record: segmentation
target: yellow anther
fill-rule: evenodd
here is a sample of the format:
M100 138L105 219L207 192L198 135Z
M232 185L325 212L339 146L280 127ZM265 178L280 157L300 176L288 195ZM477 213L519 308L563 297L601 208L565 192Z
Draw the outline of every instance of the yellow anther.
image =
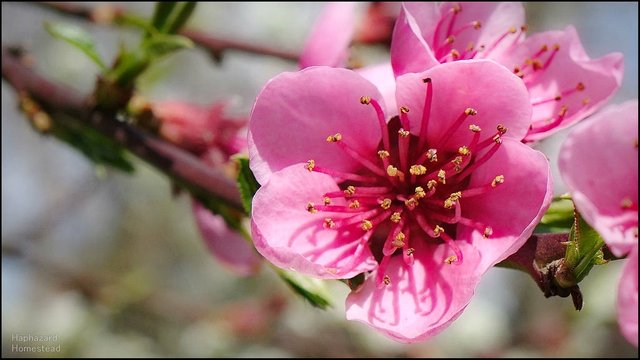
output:
M471 130L473 132L480 132L481 130L482 129L478 126L474 124L470 124L472 125L469 125L469 130Z
M459 165L463 162L463 158L460 156L456 156L452 161L451 159L451 163L456 164L454 165Z
M371 100L372 99L368 96L362 96L360 99L360 103L364 105L366 105L370 104Z
M502 135L506 133L508 129L503 125L502 124L498 124L497 127L496 126L498 132Z
M517 29L515 27L511 27L508 29L509 33L513 34L517 32Z
M500 134L498 134L493 137L493 141L498 144L501 144L502 142L502 140Z
M324 203L324 205L329 205L331 203L331 199L328 197L324 197L323 201Z
M446 173L443 169L439 170L437 175L438 179L442 184L446 184Z
M457 256L453 255L452 255L448 257L443 261L449 265L457 261Z
M438 161L437 154L437 150L435 149L429 149L426 154L427 159L431 161L432 162L436 162Z
M404 241L406 237L404 233L400 232L395 236L394 242L393 240L392 245L397 248L401 248L405 246L405 242Z
M385 210L390 208L393 200L386 198L382 201L381 206L384 210L385 208Z
M430 190L434 188L437 184L438 183L434 180L429 180L426 186L427 186L427 189Z
M306 169L310 172L312 172L315 166L315 161L313 159L309 159L311 160L308 160L305 166Z
M500 184L504 183L504 176L502 175L497 175L493 180L491 184L491 186L495 188L496 187Z
M444 229L438 225L437 224L433 230L434 234L434 236L439 237L442 232L444 232Z
M456 49L452 49L450 52L451 55L454 60L459 59L460 57L460 53Z
M461 155L465 156L470 154L470 151L467 146L461 146L460 148L459 146L458 153Z
M378 151L378 156L382 159L386 158L390 156L389 152L385 150L382 150Z
M325 218L324 221L323 226L326 228L334 228L335 226L335 225L334 221L330 218Z
M456 193L452 193L444 202L444 208L449 209L455 206L457 201L461 198L461 192L454 192Z
M357 200L355 200L350 203L349 203L348 207L351 209L356 209L360 208L360 202Z
M406 137L410 135L410 132L401 128L401 129L398 130L398 134L403 137Z
M398 174L398 169L392 165L389 165L386 170L387 174L392 177L397 176Z
M419 186L415 188L415 195L418 199L423 198L426 196L426 193L422 187Z
M578 91L582 91L585 90L586 87L585 86L582 82L579 82L576 87L577 92Z
M388 275L384 275L383 279L383 283L386 285L389 285L391 282L390 277Z
M306 210L310 213L317 213L317 209L315 209L314 204L310 202L306 204Z
M620 206L623 209L630 209L633 205L633 203L631 199L627 197L628 198L625 198L621 201Z
M409 108L405 106L404 106L400 107L401 114L402 113L406 114L409 113Z
M445 39L445 43L447 44L451 44L455 42L455 36L451 35L449 36Z
M390 220L395 223L398 223L401 219L401 214L399 212L395 212L390 216Z
M477 114L477 110L476 110L472 108L468 108L466 109L465 110L465 114L469 116L475 116Z
M327 142L337 142L342 140L342 135L339 133L334 134L336 135L328 136L326 139Z
M373 225L371 221L367 220L363 220L362 225L361 223L361 228L366 231L368 231L372 229L373 227Z
M474 21L473 24L474 29L480 29L481 27L482 26L480 21Z
M346 190L344 190L345 197L346 196L351 196L356 192L356 188L355 187L350 185L351 186L348 186Z
M486 238L490 237L493 233L493 229L489 226L486 226L483 233L483 237Z
M414 197L412 197L410 198L404 202L406 207L407 206L410 209L416 208L414 207L418 205L418 202L416 198Z
M421 165L412 165L410 168L410 173L413 175L422 175L426 174L427 170L427 169L425 166Z

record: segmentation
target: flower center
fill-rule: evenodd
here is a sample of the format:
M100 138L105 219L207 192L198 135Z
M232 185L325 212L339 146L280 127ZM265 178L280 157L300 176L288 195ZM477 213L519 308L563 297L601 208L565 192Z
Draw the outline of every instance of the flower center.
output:
M423 113L419 114L422 125L417 136L408 132L410 108L401 106L398 117L387 123L379 103L374 99L364 96L360 99L361 104L373 107L382 131L382 139L376 152L371 154L363 154L347 143L356 139L346 139L339 133L327 136L326 141L336 145L348 156L361 165L361 170L350 173L340 172L310 160L305 164L306 169L332 175L341 190L318 195L322 202L305 204L308 212L315 214L321 212L323 227L337 231L359 229L364 233L355 251L360 253L368 242L379 261L378 285L387 284L392 280L384 273L391 256L402 256L405 264L412 265L415 251L413 241L444 241L453 253L445 261L450 264L463 262L462 253L454 240L457 225L468 226L489 238L493 231L491 227L465 216L463 200L488 193L505 181L504 176L497 174L491 182L477 187L470 187L470 178L474 171L488 161L502 145L501 137L507 130L504 126L498 125L496 132L481 140L482 129L468 120L478 113L472 108L463 109L458 117L438 140L428 141L427 136L431 113L433 90L431 79L427 78ZM465 125L473 135L468 144L450 144L452 136ZM381 239L377 242L374 233Z

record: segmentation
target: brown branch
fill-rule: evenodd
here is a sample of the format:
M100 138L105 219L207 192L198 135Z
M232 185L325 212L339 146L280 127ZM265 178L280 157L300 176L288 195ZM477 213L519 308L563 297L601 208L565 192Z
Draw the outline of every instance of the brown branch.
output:
M97 111L92 111L85 97L74 90L65 86L51 82L34 71L29 67L19 51L9 49L3 46L2 51L2 75L16 90L20 96L28 96L36 100L39 105L52 112L60 112L81 119L107 137L153 165L161 171L180 183L187 185L188 189L196 196L203 196L212 195L224 201L229 205L239 210L243 209L239 192L235 183L221 172L206 165L193 155L167 142L161 140L110 115ZM55 121L68 121L61 117L56 117Z
M179 33L195 42L194 43L210 52L214 58L219 59L225 50L235 50L255 54L277 57L286 60L297 62L300 59L298 54L282 50L275 49L255 44L250 44L239 41L219 38L191 28L185 28ZM54 10L65 15L76 17L99 24L107 24L120 23L128 16L133 16L125 12L125 10L112 4L89 8L78 3L66 2L37 2L33 4L42 6L46 8Z

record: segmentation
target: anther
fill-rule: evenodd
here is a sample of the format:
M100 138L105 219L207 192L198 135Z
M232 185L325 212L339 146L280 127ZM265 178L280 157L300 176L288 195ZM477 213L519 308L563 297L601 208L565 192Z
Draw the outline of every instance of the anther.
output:
M306 210L310 213L317 213L317 209L315 209L314 204L310 202L306 204Z
M474 124L470 124L472 125L469 125L469 130L470 130L475 133L482 131L480 130L482 129L478 126Z
M438 173L437 175L438 179L442 184L446 184L446 175L445 171L441 169Z
M459 13L462 10L460 5L458 4L454 4L452 8L452 9L454 13L455 14Z
M361 226L362 229L366 231L368 231L372 229L373 227L373 225L371 221L367 220L363 220Z
M444 230L441 226L437 225L436 225L433 230L434 234L435 237L439 237L442 232L444 232Z
M398 175L399 170L395 167L393 165L389 165L386 170L387 174L392 177L394 177Z
M378 151L378 156L382 159L386 158L390 156L389 152L385 150L382 150Z
M462 146L458 149L458 153L461 155L465 156L469 154L470 152L470 151L467 146Z
M398 130L398 134L403 137L408 137L410 134L410 132L401 128L401 129Z
M400 107L400 111L405 114L409 113L409 108L405 106L401 106L403 107Z
M458 260L456 255L452 255L448 257L443 261L446 263L450 265Z
M347 196L351 196L355 193L356 189L354 186L348 186L346 190L344 190L344 194Z
M339 133L334 134L336 135L328 136L326 139L327 142L337 142L342 140L342 135Z
M496 134L492 139L495 143L500 144L502 143L502 140L500 134Z
M463 161L463 158L460 156L456 156L455 158L451 160L451 164L452 163L456 165L461 165Z
M502 124L498 124L496 128L497 128L497 131L501 134L499 135L504 135L507 131L508 129L504 126Z
M431 78L425 78L421 81L423 81L423 83L429 83L431 82Z
M455 36L451 35L449 36L445 39L445 43L448 44L452 44L455 40Z
M416 198L414 197L412 197L407 200L405 200L405 206L411 210L415 208L418 204L418 202Z
M556 44L553 45L553 50L558 51L560 49L560 45L556 43Z
M326 228L334 228L335 226L335 222L330 218L326 218L325 217L323 226Z
M372 99L368 96L362 96L360 99L360 103L364 105L366 105L370 104L371 100Z
M492 182L491 185L493 188L497 187L498 185L504 183L504 177L503 175L499 175L495 177Z
M426 186L427 186L427 189L430 190L434 188L437 184L438 183L434 180L429 180Z
M385 285L389 285L391 282L390 277L387 275L386 274L383 278L383 282Z
M451 57L455 60L459 59L460 57L460 52L455 49L452 49L450 52Z
M576 87L577 92L578 91L582 91L585 90L586 87L585 86L582 82L579 82Z
M525 24L521 26L520 29L523 32L527 32L528 30L528 26L529 25Z
M482 26L480 21L475 21L471 24L473 24L473 28L476 29L480 29L481 27Z
M404 233L400 232L399 232L392 243L393 246L397 248L401 248L405 246L405 242L404 241L406 237Z
M475 109L471 108L467 108L467 110L466 108L464 112L466 116L467 115L470 116L474 116L478 113L477 112Z
M381 206L382 208L386 210L390 208L393 200L386 198L382 201Z
M419 176L417 175L422 175L426 174L427 170L427 169L425 166L421 165L412 165L410 168L409 172L413 175Z
M510 27L508 30L509 33L513 34L517 32L517 29L514 27Z
M625 198L621 201L620 206L623 209L630 209L633 205L633 203L631 199L629 198Z
M426 154L427 159L432 162L436 162L438 161L437 156L437 150L435 149L429 149Z
M394 212L390 217L390 221L395 222L393 223L398 223L401 219L401 214L398 212Z
M309 159L311 160L308 160L305 166L306 169L310 172L312 172L315 166L315 161L313 159Z
M582 99L582 104L584 105L588 105L590 102L590 98L586 97Z
M419 186L415 188L415 195L418 199L423 198L426 196L426 193L422 187Z
M356 209L360 208L360 202L357 200L355 200L350 203L349 203L348 207L351 209Z
M328 197L324 197L323 201L324 203L324 205L329 205L331 203L331 199Z
M456 193L452 193L444 202L444 208L449 209L456 205L455 204L461 197L462 196L461 192L454 192Z
M489 226L486 226L483 233L483 237L486 238L490 237L493 233L493 229Z
M410 248L406 250L407 257L408 256L412 256L415 251L415 249L414 248Z

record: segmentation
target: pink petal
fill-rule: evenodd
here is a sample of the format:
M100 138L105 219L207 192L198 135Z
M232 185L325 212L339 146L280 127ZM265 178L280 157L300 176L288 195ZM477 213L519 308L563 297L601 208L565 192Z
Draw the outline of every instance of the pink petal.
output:
M374 108L360 104L360 97L367 95L377 99L384 108L384 102L376 87L356 73L350 70L325 67L313 67L296 72L285 72L270 80L259 95L252 111L249 127L249 151L251 168L260 184L264 184L272 173L293 164L313 159L320 166L329 166L333 169L341 171L350 171L360 167L358 163L348 156L338 147L326 141L326 137L340 132L343 136L343 141L362 154L376 154L376 148L382 136Z
M326 4L322 12L319 16L306 42L300 58L300 68L304 68L316 65L323 65L335 67L343 67L348 57L348 48L355 31L356 13L357 3L351 2L331 2Z
M392 117L398 114L398 109L395 96L396 90L396 83L391 64L387 62L375 65L368 66L354 70L363 77L368 80L376 86L382 95L384 101L387 106L387 118Z
M474 248L466 244L459 244L464 256L463 264L457 265L446 264L445 260L451 253L445 244L436 245L418 240L415 244L415 260L412 266L407 266L401 256L392 257L385 273L389 276L391 283L379 289L375 282L376 271L369 276L360 290L349 295L346 301L346 319L360 321L379 330L394 340L407 343L420 341L435 335L444 329L460 315L469 302L480 279L480 273L477 268L480 261L480 255Z
M625 264L619 286L617 303L618 309L618 322L622 333L628 341L637 347L638 345L638 247L636 246L627 259Z
M198 202L193 200L193 210L196 222L207 247L213 256L231 270L240 275L246 276L258 273L262 259L251 244L243 237L236 232L228 228L221 216L212 213Z
M492 228L493 234L487 238L483 237L481 232L466 226L458 225L458 239L472 239L472 243L482 254L482 269L487 269L517 251L526 241L548 208L553 194L552 178L548 161L543 154L513 139L504 139L501 147L488 162L479 167L472 175L469 188L490 184L497 175L504 175L504 182L485 194L461 199L462 215Z
M423 30L420 26L418 21L428 21L433 23L437 23L437 16L435 12L436 3L424 3L424 7L420 7L421 12L414 17L414 15L410 8L413 3L403 3L402 7L393 32L391 46L390 50L391 54L391 62L395 76L398 76L407 73L424 71L438 64L431 48L422 35ZM433 11L427 10L434 7Z
M567 106L567 113L560 124L546 131L527 135L526 140L530 141L539 140L573 124L593 113L603 105L612 97L621 85L623 72L623 57L621 53L612 53L597 59L592 60L587 56L574 27L569 26L563 31L551 31L533 35L512 51L496 60L511 69L517 66L521 66L545 45L549 48L540 58L543 63L547 60L555 44L559 45L559 49L545 70L539 70L539 74L531 74L531 69L524 71L525 75L523 79L527 84L533 103L541 100L552 99L557 95L567 91L576 89L579 83L584 85L584 90L563 96L560 101L552 101L534 106L532 121L543 121L556 117L563 106Z
M638 209L638 104L636 99L622 104L608 107L578 125L570 134L560 150L559 165L562 177L569 188L576 206L586 221L600 233L615 255L621 256L630 250L632 246L637 245ZM622 206L625 199L631 201L635 209L626 209Z
M252 234L256 248L264 257L277 266L320 278L350 278L362 272L374 269L376 264L368 246L364 246L360 255L356 256L356 250L364 232L358 228L356 232L332 229L323 227L324 219L329 215L319 212L311 215L306 209L306 204L310 202L318 204L322 199L320 194L340 190L334 179L327 175L306 170L303 163L290 166L272 174L270 180L260 188L253 199L252 218ZM332 204L345 205L344 199L335 199ZM332 219L337 221L347 214L336 214Z
M477 115L471 116L457 129L448 143L456 148L470 142L473 133L469 129L470 124L478 125L487 138L495 133L497 124L505 125L509 129L504 136L520 140L526 134L530 122L531 108L527 91L520 79L502 66L490 60L472 60L468 61L459 61L443 64L419 74L406 74L397 78L397 102L399 106L407 106L410 111L408 115L411 125L411 133L418 134L420 130L427 86L422 79L431 78L433 89L433 100L431 108L431 115L427 135L430 143L436 143L463 112L468 108L477 109Z

